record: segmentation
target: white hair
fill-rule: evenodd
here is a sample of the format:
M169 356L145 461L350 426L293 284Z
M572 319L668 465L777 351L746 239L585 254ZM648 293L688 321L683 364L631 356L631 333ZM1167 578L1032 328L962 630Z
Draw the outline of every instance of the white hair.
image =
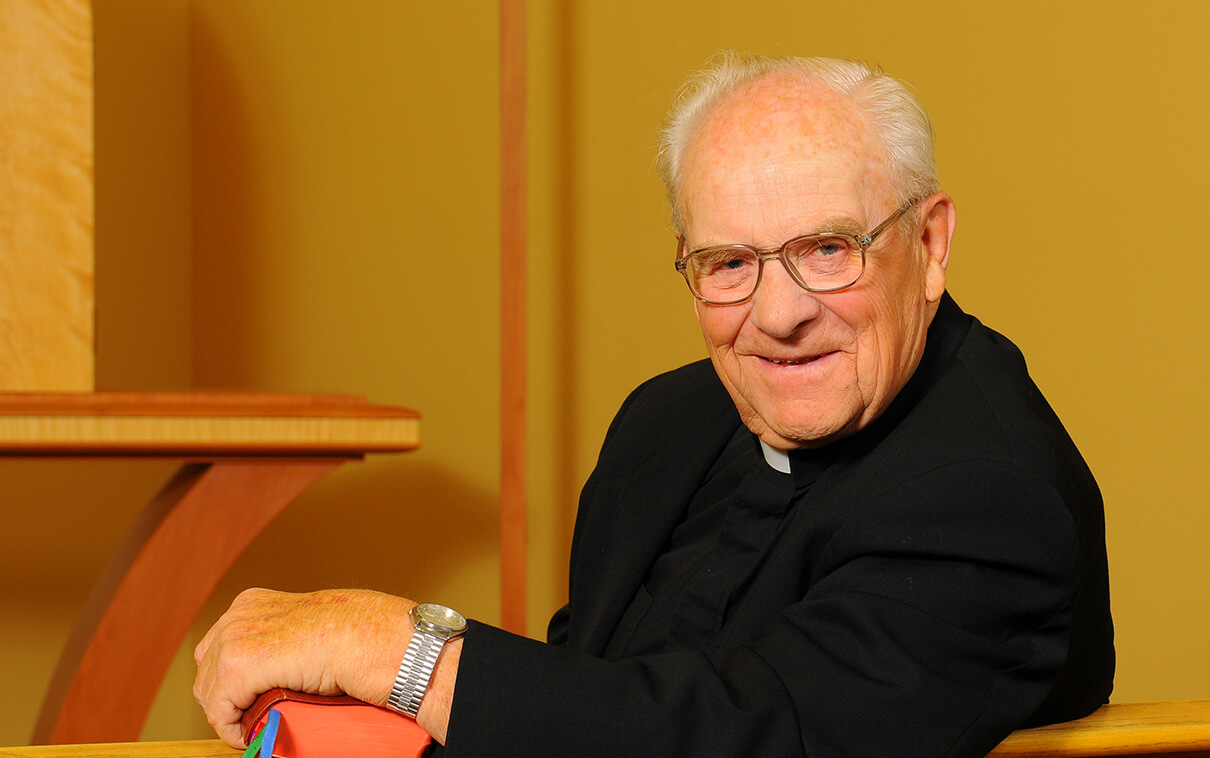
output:
M713 56L702 69L691 73L681 85L666 118L660 141L659 170L668 195L674 225L678 234L685 234L684 210L679 195L684 153L693 136L716 107L747 84L770 74L781 74L820 84L849 99L862 111L887 152L894 191L900 204L936 192L939 187L934 156L934 130L927 113L908 85L862 62L825 58L773 57L722 50Z

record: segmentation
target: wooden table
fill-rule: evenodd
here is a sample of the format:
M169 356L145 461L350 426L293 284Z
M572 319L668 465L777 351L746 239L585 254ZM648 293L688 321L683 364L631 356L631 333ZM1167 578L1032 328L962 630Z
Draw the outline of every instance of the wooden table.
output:
M219 581L258 534L300 493L345 462L362 459L366 453L407 451L418 446L419 415L410 409L371 405L360 397L194 393L109 393L63 394L0 393L0 457L117 459L164 458L182 460L182 466L143 510L97 583L55 670L33 737L35 743L89 743L136 741L171 661Z

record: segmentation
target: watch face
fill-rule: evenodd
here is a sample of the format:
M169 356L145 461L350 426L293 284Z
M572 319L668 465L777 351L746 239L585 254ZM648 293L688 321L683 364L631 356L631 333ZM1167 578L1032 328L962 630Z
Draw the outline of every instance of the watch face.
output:
M447 607L435 604L428 603L417 606L415 612L418 619L434 626L444 628L456 633L465 629L467 624L465 618L457 612Z

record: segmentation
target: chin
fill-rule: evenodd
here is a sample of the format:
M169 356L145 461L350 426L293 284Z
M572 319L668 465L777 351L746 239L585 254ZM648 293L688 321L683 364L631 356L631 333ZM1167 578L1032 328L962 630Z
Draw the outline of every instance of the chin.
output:
M763 431L757 433L768 443L773 445L772 439L779 438L798 448L818 447L850 434L860 422L860 409L853 409L850 403L791 402L771 403L768 414L761 415L758 421Z
M849 424L840 421L830 424L820 424L816 418L815 423L790 422L766 424L762 419L757 425L748 424L749 428L767 444L778 449L802 449L820 447L850 434Z
M767 444L778 449L796 449L820 447L852 433L861 416L862 407L848 393L830 393L830 403L818 397L797 397L779 401L766 392L764 397L736 392L729 382L723 382L736 405L745 426Z

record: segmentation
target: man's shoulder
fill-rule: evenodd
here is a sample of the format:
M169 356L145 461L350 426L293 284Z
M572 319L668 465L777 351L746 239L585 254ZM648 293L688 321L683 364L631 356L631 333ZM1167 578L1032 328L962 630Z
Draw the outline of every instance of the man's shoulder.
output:
M1021 351L1006 337L953 307L943 327L949 331L943 337L952 349L943 361L928 368L932 373L902 425L907 438L897 440L929 458L928 465L971 459L996 460L1057 484L1073 476L1090 480L1087 468L1066 429L1033 380Z
M667 423L667 419L687 419L700 416L717 417L734 411L734 404L709 360L703 359L658 375L644 382L631 392L618 413L618 419L638 417L651 417L659 423Z
M924 376L920 386L914 390L916 406L958 417L969 424L982 417L985 422L1002 423L1005 416L1035 415L1045 407L1047 417L1052 413L1031 377L1024 356L1015 344L1002 334L986 326L976 318L961 311L953 301L948 299L929 333L929 345L920 369Z
M616 415L606 436L606 445L614 441L634 451L652 452L656 450L672 448L686 450L705 438L729 435L740 422L735 406L709 360L701 360L658 375L644 382L631 392Z
M627 402L631 402L640 399L644 402L667 402L676 403L678 399L688 404L693 404L702 400L720 400L729 402L729 398L710 360L703 359L657 375L645 381L633 390Z

